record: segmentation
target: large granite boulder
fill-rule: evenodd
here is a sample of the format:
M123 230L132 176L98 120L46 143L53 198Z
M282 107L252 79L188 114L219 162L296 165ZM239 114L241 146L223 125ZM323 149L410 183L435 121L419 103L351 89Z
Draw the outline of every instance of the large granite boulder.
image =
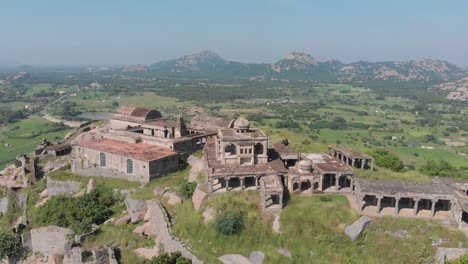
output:
M193 206L195 210L199 210L205 200L207 199L208 195L208 194L200 189L198 185L193 194L192 199Z
M256 264L253 262L249 259L241 255L237 254L229 254L219 257L218 260L219 260L224 264Z
M345 232L351 239L353 241L357 240L362 232L364 231L367 226L372 220L370 217L365 216L361 216L359 219L354 222L349 226L345 228Z
M264 260L265 256L263 252L261 251L255 251L251 252L249 257L252 262L256 264L262 264Z
M139 200L135 199L127 198L125 202L128 214L130 215L130 222L133 223L137 223L143 220L145 215L148 208L146 200Z
M7 213L9 205L9 197L7 196L0 198L0 213L4 214Z
M69 229L56 226L48 226L46 227L37 228L31 230L31 239L32 249L34 253L40 253L45 256L51 256L56 254L60 255L64 255L71 247L73 241L69 239L69 235L73 232Z
M80 189L80 182L72 181L60 181L54 180L49 177L47 179L47 184L48 196L54 196L64 194L73 194L79 191Z

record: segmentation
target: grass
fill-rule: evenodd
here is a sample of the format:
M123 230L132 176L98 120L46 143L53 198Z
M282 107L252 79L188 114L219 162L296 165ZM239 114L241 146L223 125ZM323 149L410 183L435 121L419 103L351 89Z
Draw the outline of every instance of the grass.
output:
M139 225L130 224L119 226L115 226L111 224L105 224L100 226L98 234L86 237L84 241L81 245L83 249L90 249L96 247L103 246L103 245L120 249L120 259L121 263L136 263L134 264L144 263L144 259L136 255L132 250L143 247L150 247L154 246L154 238L144 237L133 233L133 230Z
M378 180L384 180L403 181L426 182L433 182L433 177L419 173L418 171L412 170L404 172L395 172L389 169L384 168L380 167L376 167L376 171L354 169L354 173L356 178L360 178Z
M85 187L91 178L95 179L97 183L101 183L111 188L116 189L120 189L125 190L137 188L142 184L135 182L130 182L125 180L119 179L110 178L102 177L96 177L82 176L63 170L58 170L53 172L49 173L48 177L54 180L65 181L75 181L80 182Z
M217 257L226 254L241 254L247 257L251 251L260 250L266 254L265 263L310 263L330 263L381 263L384 258L386 263L420 263L433 257L435 250L431 245L432 240L441 238L444 242L442 246L457 246L459 242L467 246L468 240L462 232L445 229L439 222L434 221L392 218L388 217L375 220L361 238L353 243L344 233L344 228L358 218L357 213L350 208L347 199L342 196L321 196L303 197L293 195L281 215L281 234L276 234L271 231L272 216L262 215L259 208L259 195L255 192L245 192L223 194L210 197L207 203L218 210L224 208L240 208L244 214L246 222L244 231L240 235L228 236L218 234L210 224L204 224L200 213L194 212L189 202L185 203L176 208L174 232L180 237L185 239L193 248L196 254L208 263L217 263ZM391 237L387 232L395 232L403 229L408 232L409 238L405 240ZM292 258L284 257L276 251L280 246L291 251Z

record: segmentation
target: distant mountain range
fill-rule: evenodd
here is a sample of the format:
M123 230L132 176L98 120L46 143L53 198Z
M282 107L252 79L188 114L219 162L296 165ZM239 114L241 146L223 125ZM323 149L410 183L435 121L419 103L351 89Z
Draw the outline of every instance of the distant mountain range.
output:
M421 60L374 62L360 61L348 64L343 63L337 60L331 60L323 62L318 61L308 54L299 52L290 52L284 58L273 64L244 63L225 60L217 54L211 51L202 51L202 52L166 61L158 62L149 66L132 66L121 69L123 71L143 71L160 76L175 77L229 78L270 79L311 80L329 82L359 83L378 82L417 82L434 84L457 80L468 76L468 70L445 61L425 59Z

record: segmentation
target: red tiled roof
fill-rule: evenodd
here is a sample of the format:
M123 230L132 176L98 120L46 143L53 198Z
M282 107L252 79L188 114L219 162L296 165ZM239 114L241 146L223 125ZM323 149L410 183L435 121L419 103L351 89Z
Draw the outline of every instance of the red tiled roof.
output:
M79 143L79 147L80 146L104 152L120 155L138 160L147 161L151 161L156 160L175 155L177 155L177 153L171 149L159 146L151 145L143 143L130 143L109 139L97 139Z

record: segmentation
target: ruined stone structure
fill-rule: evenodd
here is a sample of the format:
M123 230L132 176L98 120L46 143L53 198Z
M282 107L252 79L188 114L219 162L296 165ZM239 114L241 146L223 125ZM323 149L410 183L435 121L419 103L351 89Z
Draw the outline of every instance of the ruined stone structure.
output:
M145 183L156 177L178 170L179 159L184 159L192 152L203 147L206 140L211 134L200 131L189 130L181 116L175 122L163 118L160 112L144 108L132 107L121 107L109 121L108 127L99 131L89 131L80 136L73 148L72 172L83 175L110 177Z
M53 157L66 155L70 153L72 149L70 145L66 143L50 142L46 139L44 137L41 144L37 145L36 149L35 150L35 155L38 156L55 156Z
M368 155L358 151L352 149L345 146L337 145L329 145L329 151L332 156L336 158L350 166L362 169L367 169L374 170L374 158Z
M282 207L284 188L284 180L287 176L287 170L281 160L268 155L268 148L269 140L262 130L251 128L249 121L243 118L239 118L233 122L229 122L232 127L218 129L216 137L209 139L205 146L204 153L204 160L207 172L208 188L210 193L223 191L253 189L260 189L261 193L263 209L271 208Z
M130 143L104 138L89 141L78 144L74 149L75 158L72 163L72 171L79 174L84 174L90 176L100 176L116 178L146 183L151 179L177 170L179 157L175 151L167 148L141 143Z

